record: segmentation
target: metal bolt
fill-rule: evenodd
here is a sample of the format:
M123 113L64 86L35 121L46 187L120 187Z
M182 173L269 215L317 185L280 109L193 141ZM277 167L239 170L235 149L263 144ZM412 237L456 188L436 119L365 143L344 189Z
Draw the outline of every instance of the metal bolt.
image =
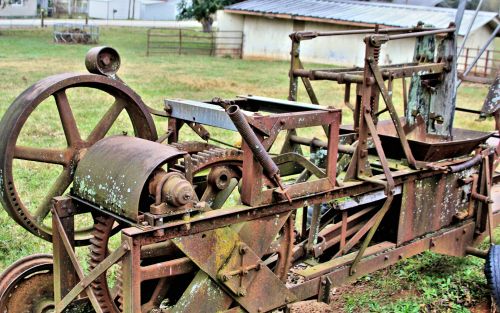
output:
M241 297L243 297L247 295L247 293L245 289L246 288L240 288L238 291L237 295Z
M248 247L247 247L243 245L241 245L239 249L239 253L242 255L246 254L247 250L248 252Z
M225 282L229 280L231 278L226 274L220 274L219 277L220 280Z

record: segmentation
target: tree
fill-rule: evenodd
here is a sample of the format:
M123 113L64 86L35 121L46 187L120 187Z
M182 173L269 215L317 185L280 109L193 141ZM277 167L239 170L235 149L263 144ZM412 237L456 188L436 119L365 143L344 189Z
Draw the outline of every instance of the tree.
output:
M228 0L191 0L193 1L185 0L181 0L178 5L179 13L176 19L183 20L190 19L194 18L195 19L202 24L204 32L210 32L212 29L212 25L214 20L213 15L217 10L221 9L225 6L242 1Z

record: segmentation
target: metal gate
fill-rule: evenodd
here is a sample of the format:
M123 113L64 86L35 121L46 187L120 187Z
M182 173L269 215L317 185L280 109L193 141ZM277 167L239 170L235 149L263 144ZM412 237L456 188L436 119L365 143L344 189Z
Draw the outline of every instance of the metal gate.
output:
M181 54L195 54L215 56L226 56L242 58L243 32L239 31L222 31L204 32L192 29L170 28L149 28L147 34L147 55L170 54L168 53Z

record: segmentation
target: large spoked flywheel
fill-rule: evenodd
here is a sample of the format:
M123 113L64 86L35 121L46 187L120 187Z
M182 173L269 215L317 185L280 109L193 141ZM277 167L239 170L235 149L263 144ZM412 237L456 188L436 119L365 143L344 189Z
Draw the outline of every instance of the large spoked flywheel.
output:
M113 129L120 126L118 121L129 118L127 127L131 127L135 136L150 140L156 140L157 136L155 126L146 106L135 92L120 81L101 75L67 73L44 78L23 92L13 103L5 113L0 123L0 199L3 206L14 220L32 233L46 240L51 241L50 207L52 198L64 194L72 183L74 173L79 161L89 147L104 137ZM53 173L42 166L58 166L60 173L46 189L44 193L37 194L28 188L19 186L19 181L36 182L36 176L41 173L40 181L45 183L43 171ZM78 245L87 244L93 226L90 218L90 223L77 223L76 240ZM77 104L81 105L79 111L86 115L82 120L87 122L87 116L97 117L96 122L93 126L80 127L74 114ZM53 110L53 114L36 115L37 109L48 107ZM103 111L102 117L96 113L96 102ZM62 145L55 147L50 144L58 138ZM47 130L54 125L56 120L59 130ZM29 140L20 139L20 134L25 136L27 131ZM25 128L27 121L34 123L35 127L31 126ZM76 93L76 97L67 97L70 92ZM31 166L22 165L26 160ZM37 117L36 121L32 121L33 114ZM22 169L15 168L21 163ZM76 104L70 104L74 99Z

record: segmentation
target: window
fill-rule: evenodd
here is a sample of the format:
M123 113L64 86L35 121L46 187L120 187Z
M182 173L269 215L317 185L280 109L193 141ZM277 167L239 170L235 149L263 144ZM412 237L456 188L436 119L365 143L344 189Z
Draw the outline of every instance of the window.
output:
M10 0L11 7L12 6L22 6L24 5L24 1L26 0Z

